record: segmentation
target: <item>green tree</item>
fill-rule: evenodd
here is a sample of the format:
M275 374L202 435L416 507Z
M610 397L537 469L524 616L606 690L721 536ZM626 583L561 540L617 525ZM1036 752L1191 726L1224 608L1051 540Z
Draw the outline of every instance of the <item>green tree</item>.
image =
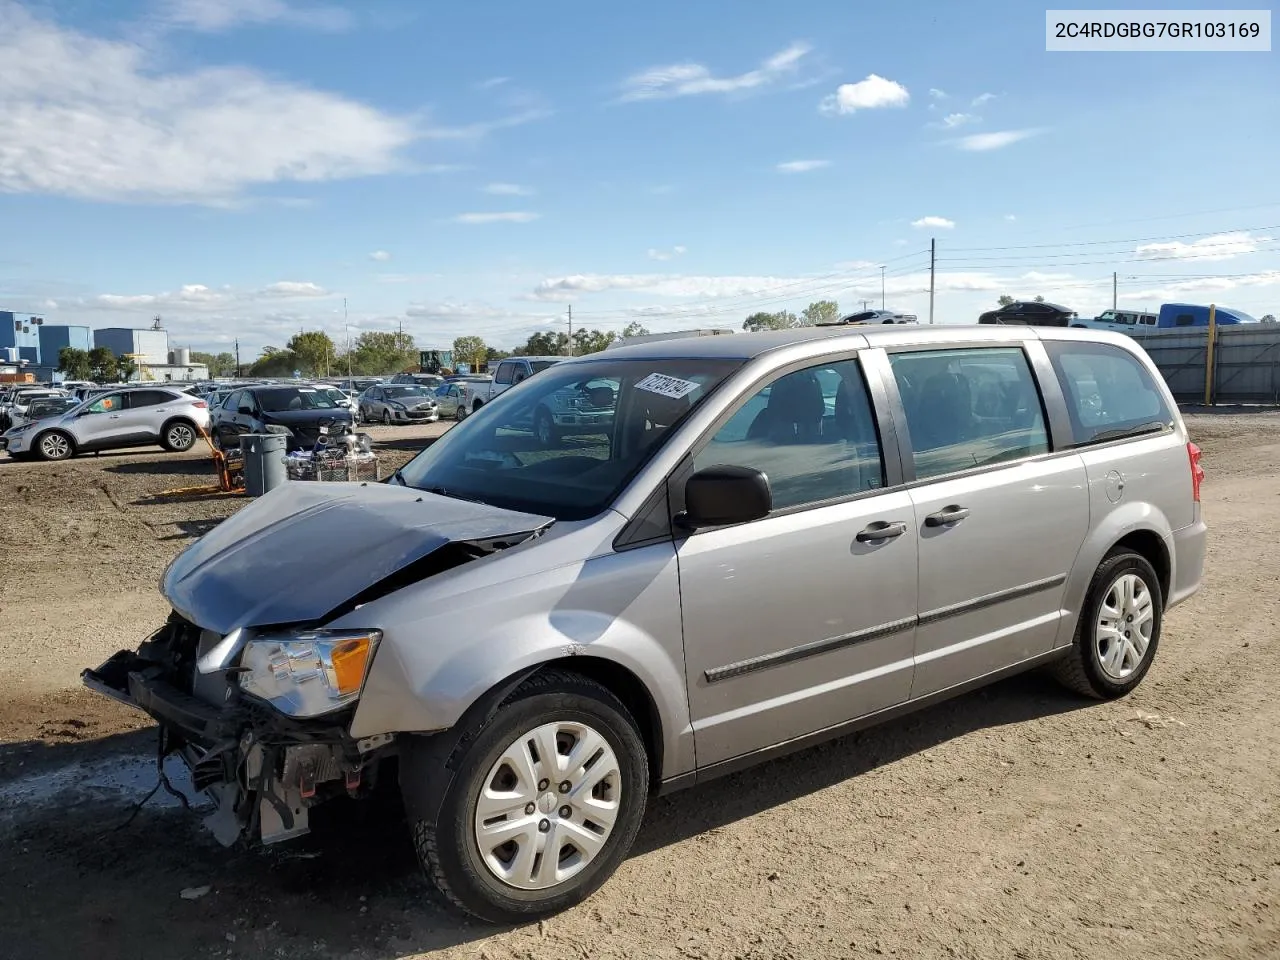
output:
M1260 322L1265 323L1276 323L1277 320L1274 314L1266 314L1260 318Z
M1038 295L1034 298L1034 302L1043 303L1046 301L1043 295Z
M235 372L235 359L233 354L226 352L215 354L206 352L192 351L191 358L194 363L201 363L207 366L211 378L234 376Z
M830 300L822 300L810 303L801 313L800 320L802 326L812 326L822 323L836 323L840 318L838 301Z
M336 352L332 339L322 331L306 331L298 334L291 338L286 347L295 355L300 370L304 374L309 373L314 376L327 376L334 362Z
M367 331L359 335L352 348L350 366L353 373L378 376L402 372L412 369L417 369L418 359L413 337L399 332ZM338 364L339 369L345 371L348 364L344 361Z
M1012 296L1005 294L999 297L997 301L999 306L1004 307L1012 304L1017 301Z
M538 356L563 355L567 353L568 337L565 332L539 332L530 336L523 347L514 352L519 355Z
M455 363L466 363L472 371L479 370L487 358L488 348L482 339L477 336L470 335L458 337L453 341L452 350Z
M775 313L757 312L747 317L743 324L743 329L749 332L790 329L800 325L795 314L784 310Z
M138 365L134 360L128 357L117 357L117 377L120 382L127 382L133 378L138 372Z
M96 346L89 351L88 356L91 377L96 383L105 384L117 382L119 374L119 369L116 356L110 348L103 346Z
M648 335L651 332L638 321L632 321L625 326L621 334L623 339Z
M252 377L290 377L295 369L299 369L297 360L292 351L271 346L264 346L259 356L248 368L248 374Z
M492 347L486 347L486 361L493 362L510 357L511 352Z
M64 375L64 379L77 380L88 380L92 375L92 368L89 351L82 350L70 347L64 347L59 350L57 370Z
M615 333L596 330L578 329L574 333L573 338L574 354L579 356L601 351L614 341L616 337Z

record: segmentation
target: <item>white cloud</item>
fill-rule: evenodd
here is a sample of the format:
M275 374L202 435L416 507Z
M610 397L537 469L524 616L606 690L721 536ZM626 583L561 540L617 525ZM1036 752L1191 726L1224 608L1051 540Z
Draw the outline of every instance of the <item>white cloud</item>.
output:
M776 168L779 172L786 173L799 173L808 172L830 166L830 160L796 160L777 164Z
M686 252L686 247L678 245L668 250L650 248L647 253L649 259L657 261L667 261L680 256Z
M930 97L933 99L938 100L946 99L949 95L944 91L937 88L930 88L928 92Z
M488 303L446 300L441 302L419 303L412 304L405 310L406 316L436 321L467 321L471 322L504 319L520 319L533 316L493 306Z
M459 172L469 169L466 165L441 163L439 164L431 164L415 167L415 170L422 173L435 174L445 174Z
M386 262L392 260L392 255L390 252L383 250L376 250L368 254L370 260L378 262Z
M1233 290L1269 287L1280 285L1280 270L1271 270L1251 274L1223 277L1202 277L1168 283L1158 287L1154 287L1129 293L1123 296L1132 301L1164 302L1176 301L1184 294L1195 293L1208 294L1229 292Z
M498 130L516 127L549 117L553 113L550 109L540 106L530 106L508 116L489 121L481 121L459 126L433 126L423 131L422 136L431 140L476 140L481 139Z
M943 118L941 124L944 128L953 129L967 124L979 122L982 118L973 114L956 112L958 113L952 113Z
M623 92L620 99L625 102L708 94L722 94L740 92L770 85L786 74L794 72L811 49L807 43L796 42L764 61L758 68L736 76L716 78L705 65L694 63L673 64L651 68L631 76L623 84Z
M944 229L949 230L955 227L955 222L949 219L938 216L925 216L912 222L911 226L917 228L923 228Z
M160 72L151 54L134 44L94 38L36 19L19 6L0 0L0 131L0 192L53 194L91 200L226 203L251 187L280 182L314 182L388 173L405 167L399 152L420 136L415 123L345 97L281 81L241 67L206 67L183 72Z
M484 192L492 195L509 196L532 196L535 192L532 188L512 183L490 183L483 188Z
M1146 259L1179 259L1213 261L1220 261L1257 252L1260 245L1271 242L1273 238L1254 235L1248 232L1238 231L1207 236L1189 243L1180 241L1149 243L1138 246L1135 250L1136 256Z
M851 114L859 110L906 106L910 99L908 89L894 81L872 74L865 79L856 83L840 84L835 93L824 98L820 105L820 110L828 115Z
M136 311L144 308L148 310L216 311L232 306L243 306L274 300L309 300L331 297L331 293L313 282L280 281L255 290L240 290L227 286L215 289L203 284L185 284L175 291L168 291L156 294L99 294L90 301L90 305L106 309Z
M524 211L510 211L508 212L471 212L459 214L452 218L455 223L475 225L504 222L511 223L525 223L533 221L540 217L539 213Z
M1043 131L1036 129L1021 129L968 135L955 142L959 149L972 152L981 152L1000 149L1034 136Z
M649 192L651 195L660 196L668 195L675 192L675 186L670 184L660 184L649 188Z
M849 271L853 272L866 270L874 267L878 267L878 263L874 261L860 260L839 261L834 266L840 270Z
M971 100L971 106L978 107L996 98L997 95L989 92L984 92Z
M495 88L504 84L508 83L510 78L503 76L496 76L480 82L475 85L477 90L487 90Z
M549 301L566 300L576 294L597 293L608 291L638 291L673 297L704 297L709 298L765 294L782 286L796 283L796 278L783 278L759 276L684 276L676 274L646 274L624 275L581 274L569 276L544 279L524 298Z
M1005 214L1003 219L1009 222L1013 222L1017 220L1016 214Z
M163 21L172 25L203 32L219 32L238 26L277 23L325 31L339 31L349 28L353 21L351 14L338 6L322 5L294 5L283 0L168 0L162 6L161 17Z

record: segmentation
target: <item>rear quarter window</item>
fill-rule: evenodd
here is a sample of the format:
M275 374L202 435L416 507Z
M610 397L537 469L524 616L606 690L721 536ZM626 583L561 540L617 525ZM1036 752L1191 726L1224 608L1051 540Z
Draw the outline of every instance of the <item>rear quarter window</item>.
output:
M1122 348L1103 343L1072 343L1045 341L1045 346L1064 393L1073 429L1073 443L1077 446L1098 442L1114 437L1116 433L1156 424L1171 426L1174 418L1162 392L1150 373L1137 357Z

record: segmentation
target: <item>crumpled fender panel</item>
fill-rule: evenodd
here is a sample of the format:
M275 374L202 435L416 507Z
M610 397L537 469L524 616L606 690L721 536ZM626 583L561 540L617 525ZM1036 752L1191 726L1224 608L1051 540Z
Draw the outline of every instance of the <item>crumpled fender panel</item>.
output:
M469 544L473 549L452 559L442 569L529 538L553 523L549 518L436 495L389 484L341 484L291 481L263 496L198 540L174 561L164 575L162 589L167 600L186 620L224 635L236 628L318 622L355 598L376 596L379 583L394 589L397 575L448 544ZM435 571L431 564L421 567L423 576Z

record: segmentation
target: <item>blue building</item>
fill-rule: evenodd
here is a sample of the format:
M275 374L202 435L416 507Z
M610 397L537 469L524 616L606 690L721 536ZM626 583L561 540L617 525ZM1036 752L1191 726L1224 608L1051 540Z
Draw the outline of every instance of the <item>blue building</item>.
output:
M43 317L7 311L0 311L0 348L9 347L16 347L20 358L28 361L32 364L38 364L41 358L40 349L40 328L43 324Z
M88 326L58 325L43 324L39 327L39 343L41 360L46 365L57 366L60 350L68 347L88 352L94 346Z

